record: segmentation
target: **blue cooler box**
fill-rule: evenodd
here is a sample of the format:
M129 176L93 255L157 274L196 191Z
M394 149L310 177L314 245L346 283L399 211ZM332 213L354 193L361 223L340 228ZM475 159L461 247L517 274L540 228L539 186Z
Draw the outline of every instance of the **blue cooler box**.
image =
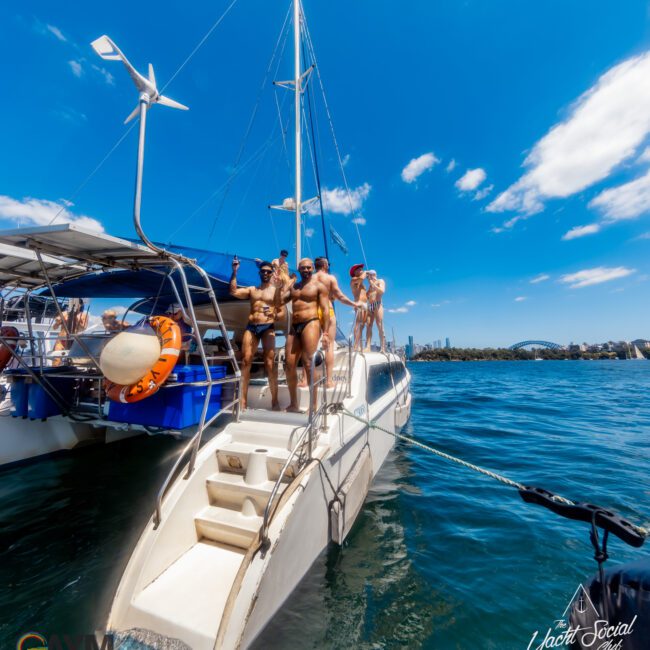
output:
M6 372L12 377L11 390L12 409L10 414L14 417L18 417L34 419L44 419L62 413L61 408L33 378L20 369ZM47 380L53 389L57 391L65 402L69 402L73 396L75 380L71 378L59 377L48 377ZM43 374L58 373L66 373L66 368L43 368ZM41 372L41 368L34 368L38 375Z
M18 417L27 418L28 414L28 397L30 384L25 381L25 376L21 370L15 369L6 371L5 374L11 377L10 393L11 397L11 417Z
M30 377L28 377L26 386L28 386L28 417L31 419L45 419L62 413L61 409L58 405L48 394L41 385L37 383ZM75 379L62 377L45 377L50 385L61 397L65 403L70 403L74 393L75 383ZM54 367L52 368L44 368L42 372L46 375L51 374L61 374L73 369Z
M185 385L166 388L162 387L153 395L139 402L128 404L110 401L107 420L126 423L177 429L182 429L199 423L208 386L197 386ZM185 365L175 367L171 379L175 375L178 382L206 381L206 374L202 365ZM207 415L208 420L221 409L222 397L222 385L213 385ZM219 379L226 376L226 366L211 366L210 370L212 379Z

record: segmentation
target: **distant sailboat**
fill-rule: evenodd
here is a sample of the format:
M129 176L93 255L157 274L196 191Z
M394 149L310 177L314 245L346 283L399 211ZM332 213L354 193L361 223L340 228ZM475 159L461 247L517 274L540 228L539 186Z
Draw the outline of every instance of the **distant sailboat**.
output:
M631 358L634 360L645 360L645 356L643 354L639 349L637 345L634 345L634 356Z

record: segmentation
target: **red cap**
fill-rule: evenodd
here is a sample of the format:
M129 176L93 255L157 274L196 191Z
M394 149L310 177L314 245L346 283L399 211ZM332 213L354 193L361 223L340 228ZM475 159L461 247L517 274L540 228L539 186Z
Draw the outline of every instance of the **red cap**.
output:
M364 264L356 264L352 266L351 266L349 270L349 273L351 277L355 277L355 274L357 270L364 267Z

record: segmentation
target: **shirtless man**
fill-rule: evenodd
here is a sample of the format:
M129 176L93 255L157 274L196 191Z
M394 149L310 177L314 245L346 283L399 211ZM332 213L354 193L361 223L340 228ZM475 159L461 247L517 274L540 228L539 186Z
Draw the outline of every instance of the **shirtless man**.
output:
M237 288L237 271L240 264L236 257L232 263L232 273L230 281L230 294L237 299L250 299L250 311L247 325L242 340L242 357L241 361L242 381L241 410L246 409L251 369L253 357L261 339L263 349L264 365L270 387L273 410L279 410L277 371L274 364L275 356L275 335L274 324L276 313L282 305L282 283L275 278L272 283L273 269L270 262L261 262L259 266L260 283L257 287L251 286L243 288Z
M385 353L385 340L383 322L383 309L382 298L386 289L385 281L377 277L376 271L372 270L368 270L367 275L369 283L369 288L367 293L368 303L368 314L369 314L366 332L366 351L370 351L372 338L372 325L376 324L380 341L381 351Z
M288 251L284 249L280 251L280 256L272 261L272 265L275 272L282 280L286 287L292 278L292 274L290 272L287 260L288 256ZM295 278L295 274L293 274L293 278Z
M83 298L76 299L74 298L69 301L68 305L63 312L63 321L59 315L54 320L52 327L53 330L60 330L53 348L53 352L61 352L70 348L74 340L71 334L78 334L88 328L89 318L88 310L84 311L85 307ZM53 366L58 366L62 364L62 357L59 356L53 360Z
M321 324L318 314L319 307L323 315L322 345L327 350L330 343L329 338L330 324L328 290L314 275L314 267L311 259L303 258L299 263L298 269L302 280L285 292L283 299L292 301L292 323L286 345L286 373L290 396L289 412L299 412L297 393L298 382L297 373L297 362L301 357L307 381L310 381L312 369L311 367L312 357L317 348L321 334ZM316 403L316 395L312 395L313 403Z
M332 389L335 385L332 379L332 375L334 360L334 342L336 338L336 316L332 304L335 300L339 300L342 304L356 308L364 305L361 303L356 303L345 296L339 287L337 279L333 275L329 274L329 260L325 257L316 257L315 262L316 273L315 276L326 288L328 292L329 305L329 328L327 331L330 344L326 352L326 369L327 387ZM322 312L319 307L319 317L324 331Z
M354 299L360 305L356 310L356 317L354 327L354 346L355 350L361 351L363 330L366 325L368 320L367 301L367 290L364 281L367 275L363 268L364 264L356 264L351 267L349 272L352 279L350 284Z

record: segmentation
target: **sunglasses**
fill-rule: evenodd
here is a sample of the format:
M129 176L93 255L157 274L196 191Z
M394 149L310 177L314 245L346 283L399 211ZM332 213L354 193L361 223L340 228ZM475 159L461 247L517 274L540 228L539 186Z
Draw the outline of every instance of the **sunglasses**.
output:
M261 274L269 274L273 273L273 271L269 269L262 269L258 272Z
M300 266L299 269L301 271L312 271L313 269L313 267L311 266Z

